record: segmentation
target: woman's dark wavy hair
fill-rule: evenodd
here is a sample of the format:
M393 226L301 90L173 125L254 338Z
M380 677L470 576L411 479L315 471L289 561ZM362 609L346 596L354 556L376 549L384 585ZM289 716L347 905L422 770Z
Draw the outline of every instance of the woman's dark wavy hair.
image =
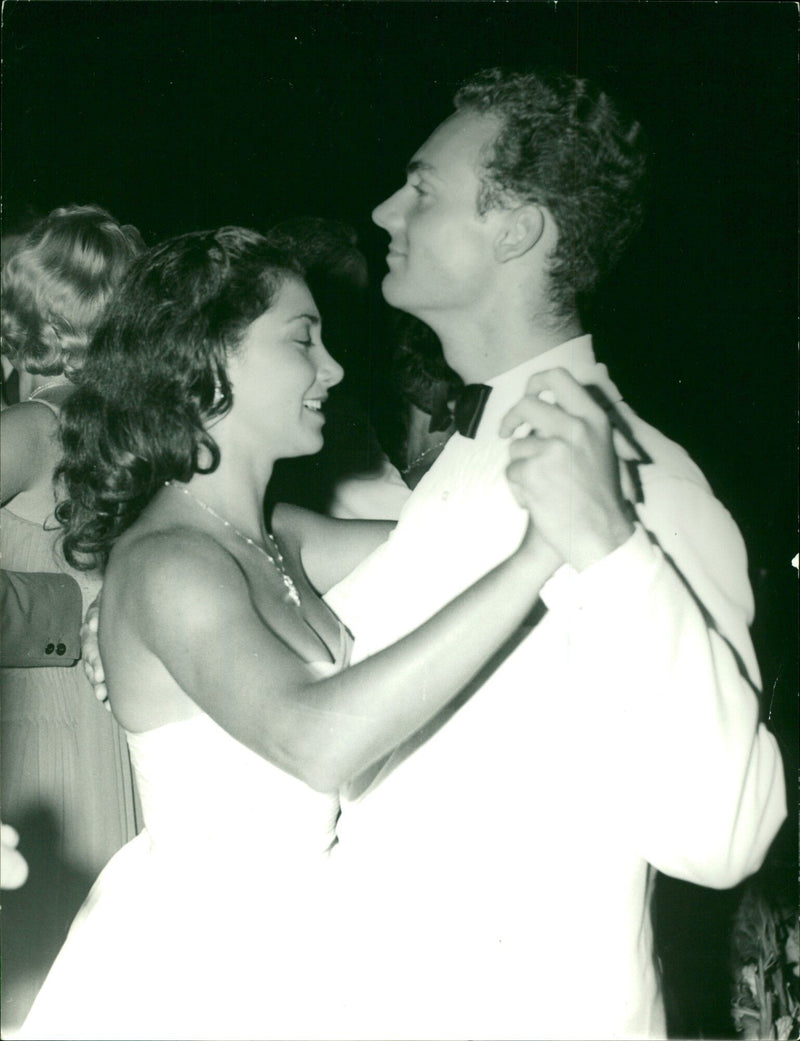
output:
M390 365L390 371L393 382L404 398L423 411L431 414L443 397L447 398L463 385L463 380L446 364L439 339L435 332L419 319L405 312L394 310L390 316L390 327L394 335L395 344Z
M195 472L212 472L219 464L220 450L206 427L209 420L229 412L234 398L225 363L238 346L247 327L272 306L277 292L287 277L300 277L298 266L290 255L270 245L264 237L247 229L228 227L213 231L190 233L168 240L145 253L132 265L111 302L87 354L77 389L61 412L63 458L56 472L68 496L57 505L56 516L64 528L63 549L67 561L77 568L104 567L114 542L134 521L166 480L188 481Z
M476 74L460 86L454 100L455 107L497 116L502 122L491 153L486 158L478 202L479 214L496 207L535 201L550 210L560 234L550 267L551 300L559 312L570 312L580 297L588 295L615 264L641 223L644 203L645 154L640 123L626 119L608 95L584 79L561 73L519 73L490 68Z

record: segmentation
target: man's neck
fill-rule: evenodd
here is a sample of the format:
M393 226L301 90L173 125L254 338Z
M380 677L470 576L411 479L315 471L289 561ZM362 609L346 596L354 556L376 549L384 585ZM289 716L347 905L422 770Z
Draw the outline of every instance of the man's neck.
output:
M582 335L584 330L578 317L574 316L558 322L540 323L516 323L505 321L488 328L472 327L453 328L439 332L446 361L466 383L479 383L488 381L548 351L573 338Z

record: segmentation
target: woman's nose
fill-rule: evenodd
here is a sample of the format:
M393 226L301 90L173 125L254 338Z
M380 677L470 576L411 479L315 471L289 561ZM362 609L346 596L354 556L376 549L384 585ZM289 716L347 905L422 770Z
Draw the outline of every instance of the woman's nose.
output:
M344 368L331 356L323 345L322 349L323 355L318 372L320 381L327 387L331 387L340 383L344 376Z

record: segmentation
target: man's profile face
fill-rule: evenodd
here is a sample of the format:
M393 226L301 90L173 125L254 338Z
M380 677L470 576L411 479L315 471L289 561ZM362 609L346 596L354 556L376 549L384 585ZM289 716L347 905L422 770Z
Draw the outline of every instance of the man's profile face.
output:
M383 281L383 293L388 303L424 319L434 318L437 313L475 308L491 289L492 242L495 229L492 212L479 217L477 206L483 155L493 142L500 124L495 117L462 109L443 122L415 154L408 166L406 183L373 211L373 221L390 234L387 274Z

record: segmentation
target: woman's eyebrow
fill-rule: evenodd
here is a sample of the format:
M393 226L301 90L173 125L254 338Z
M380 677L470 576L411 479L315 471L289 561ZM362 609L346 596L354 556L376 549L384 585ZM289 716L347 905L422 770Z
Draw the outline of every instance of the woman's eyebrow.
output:
M318 315L307 313L301 313L291 317L287 321L287 325L298 320L308 320L313 326L319 325L321 320Z

